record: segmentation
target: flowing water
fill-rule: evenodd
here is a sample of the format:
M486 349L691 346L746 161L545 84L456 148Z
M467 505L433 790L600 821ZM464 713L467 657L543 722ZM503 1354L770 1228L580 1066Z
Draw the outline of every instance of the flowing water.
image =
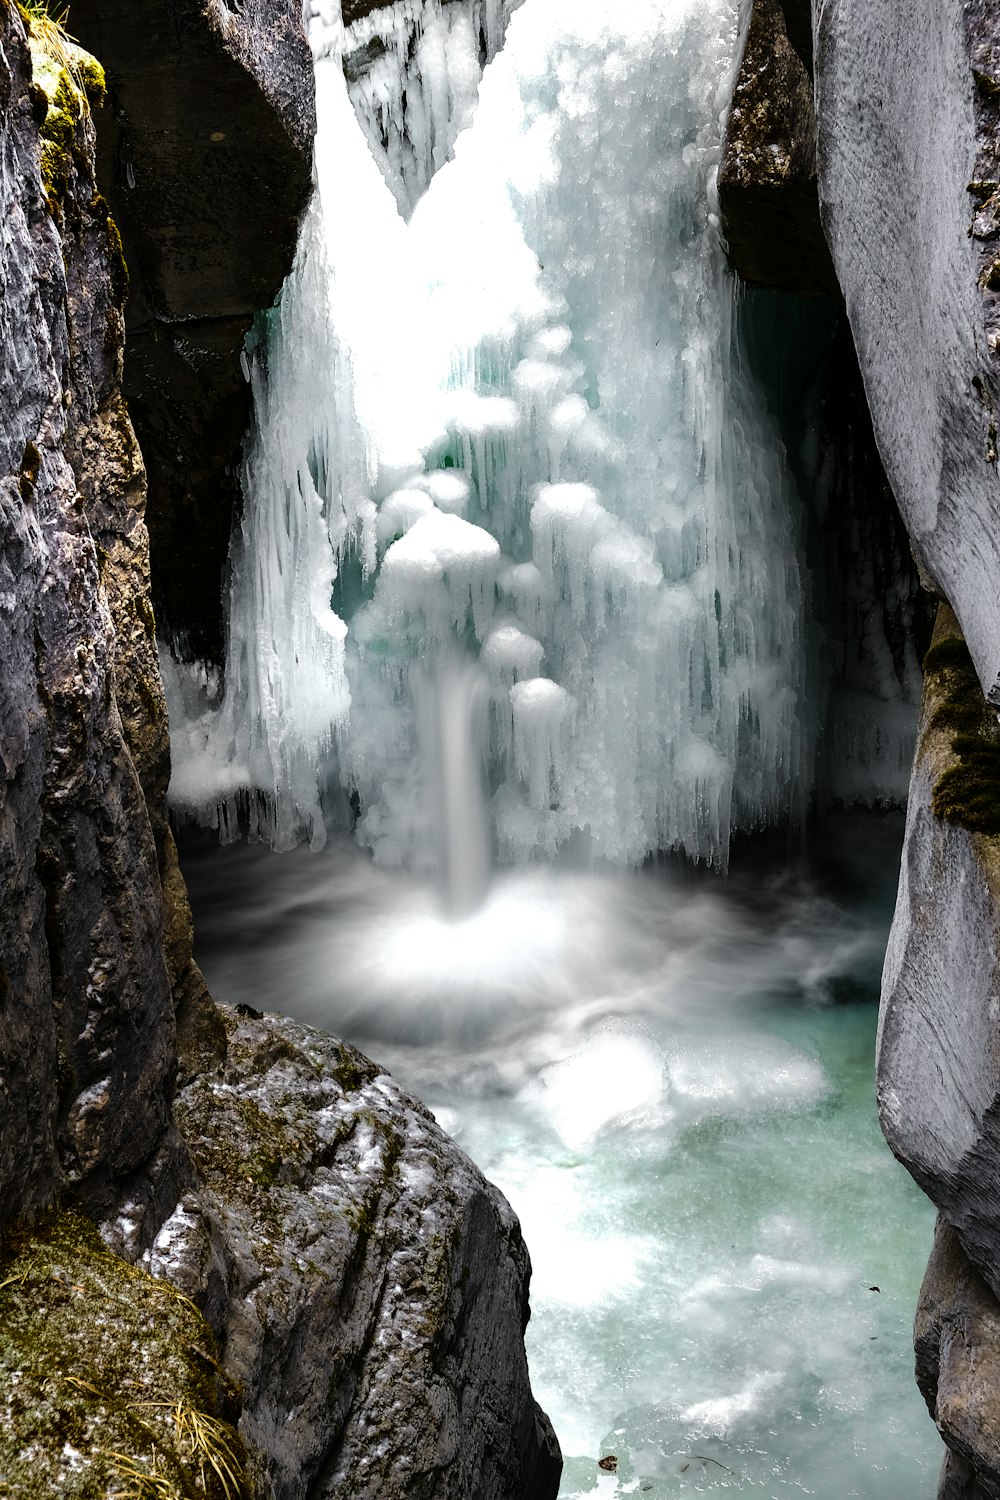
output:
M281 302L261 319L245 360L256 409L233 553L224 680L165 659L174 761L171 801L180 814L281 847L186 848L201 962L218 997L286 1011L357 1042L423 1097L519 1211L535 1264L529 1346L533 1382L567 1454L563 1494L672 1496L705 1491L913 1500L931 1496L939 1446L913 1383L908 1329L930 1240L931 1211L880 1141L872 1096L875 1002L898 856L899 820L870 814L846 823L850 859L737 857L725 882L734 836L799 823L810 799L825 706L806 563L806 508L774 413L743 367L738 299L721 250L714 185L739 42L737 0L399 0L344 29L337 0L308 0L317 82L316 192ZM840 736L841 782L873 802L896 793L914 727L915 655L881 640L878 610L862 609L868 641L849 737ZM702 861L701 873L662 860L666 850Z
M384 867L427 868L441 843L420 735L417 678L461 654L479 664L489 700L482 736L491 842L502 864L553 857L568 845L621 865L673 848L724 869L732 834L798 818L810 800L824 699L811 632L803 502L768 402L743 370L735 290L719 237L714 184L738 47L736 0L526 0L508 19L506 4L397 4L344 32L336 0L310 0L317 85L316 191L282 300L260 323L247 364L256 413L244 471L245 509L233 548L224 697L197 707L174 685L174 806L287 848L305 836L318 848L349 799L360 812L357 834ZM883 668L860 703L856 781L877 798L881 765L899 781L886 704L901 700L900 738L912 738L912 672L886 645ZM375 50L380 65L350 92L345 77Z
M552 1417L567 1459L562 1494L673 1496L721 1490L772 1497L811 1495L827 1500L931 1500L941 1447L912 1378L911 1322L932 1233L933 1211L883 1145L874 1110L873 1055L879 970L891 909L901 824L898 815L856 815L823 835L826 860L736 861L728 881L660 867L626 875L544 867L501 875L478 913L453 923L433 887L376 867L346 842L279 855L258 848L193 846L185 851L203 969L219 998L284 1011L355 1041L419 1094L519 1212L534 1265L528 1346L534 1392ZM596 1467L605 1453L619 1457L616 1477Z

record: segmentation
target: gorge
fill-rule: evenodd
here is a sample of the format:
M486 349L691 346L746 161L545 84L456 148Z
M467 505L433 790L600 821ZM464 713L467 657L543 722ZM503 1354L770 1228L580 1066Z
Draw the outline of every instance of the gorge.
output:
M714 1490L931 1497L942 1452L911 1378L906 1328L931 1242L931 1209L878 1140L870 1079L881 956L877 1105L888 1143L941 1213L916 1319L917 1381L946 1444L941 1500L1000 1494L995 1436L996 730L994 197L1000 66L990 8L972 1L909 19L893 1L627 0L615 14L583 0L399 0L388 6L317 0L77 0L69 26L108 74L39 8L3 7L4 718L0 1354L0 1489L16 1494L544 1496Z

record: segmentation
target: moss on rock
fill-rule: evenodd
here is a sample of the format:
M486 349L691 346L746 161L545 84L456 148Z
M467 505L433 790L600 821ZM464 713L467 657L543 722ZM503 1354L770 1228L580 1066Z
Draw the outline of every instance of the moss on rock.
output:
M33 83L46 96L47 108L39 129L42 139L41 162L42 179L50 212L56 217L77 175L89 176L88 146L83 133L92 107L103 103L106 89L105 74L97 60L70 40L54 22L23 12L26 16L31 54Z
M1000 728L995 710L986 702L972 658L950 611L935 634L935 640L923 661L928 699L933 704L928 729L950 736L950 762L937 777L933 786L932 805L936 816L974 832L991 835L1000 834Z
M78 1499L163 1500L233 1500L247 1495L242 1444L233 1427L232 1392L220 1375L212 1333L195 1306L168 1285L108 1253L92 1223L70 1212L60 1212L32 1228L9 1231L0 1247L0 1495L6 1500Z

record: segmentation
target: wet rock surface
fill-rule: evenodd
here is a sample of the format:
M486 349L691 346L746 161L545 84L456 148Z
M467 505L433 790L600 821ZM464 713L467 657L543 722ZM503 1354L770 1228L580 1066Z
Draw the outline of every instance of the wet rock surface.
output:
M731 265L749 285L771 287L800 295L839 298L839 288L820 220L816 170L816 124L810 73L811 39L800 8L774 0L754 0L728 121L718 184L721 222Z
M815 84L821 214L848 312L883 463L925 576L955 609L986 692L1000 702L999 485L997 470L997 339L1000 314L1000 274L994 273L998 248L992 210L1000 160L1000 15L984 0L942 7L933 0L872 5L866 0L814 0Z
M243 1393L241 1428L257 1478L275 1496L412 1497L543 1500L557 1492L561 1460L553 1433L531 1396L522 1336L528 1313L529 1259L513 1212L421 1105L356 1050L295 1022L249 1014L225 1009L229 1058L223 1070L191 1080L177 1098L176 1113L203 1185L181 1197L142 1262L201 1306L218 1335L224 1371ZM134 1254L135 1220L128 1209L105 1235L122 1253Z
M167 770L166 720L153 646L142 465L120 390L124 275L118 238L93 176L93 130L83 86L35 45L34 69L21 14L5 7L0 14L0 207L3 296L0 311L0 633L5 688L0 707L0 917L5 937L0 978L0 1220L28 1211L69 1187L93 1210L111 1206L120 1183L162 1153L163 1173L176 1185L186 1171L169 1132L169 1103L176 1066L174 1004L164 945L163 871L170 862L163 799ZM172 961L174 978L192 977L189 932L179 934Z
M942 1474L938 1500L997 1500L1000 1495L1000 1302L967 1258L952 1227L942 1217L937 1226L934 1247L921 1293L914 1333L917 1379L932 1416L951 1450Z
M955 712L956 670L946 665L927 671L920 733L911 786L898 898L884 969L877 1067L878 1102L883 1129L894 1152L958 1231L965 1251L996 1292L1000 1290L1000 1048L996 1024L1000 1008L1000 856L996 836L974 831L934 812L935 790L955 767ZM949 644L962 644L955 616L942 607L927 665Z
M192 655L220 659L222 581L234 509L239 505L238 468L249 417L249 390L239 361L243 343L256 313L272 304L292 261L299 220L310 192L312 142L315 124L311 57L302 28L300 0L246 0L237 7L216 0L77 0L72 13L73 32L105 64L108 100L97 114L100 184L120 226L131 277L125 388L149 474L149 524L153 542L153 595L161 630Z

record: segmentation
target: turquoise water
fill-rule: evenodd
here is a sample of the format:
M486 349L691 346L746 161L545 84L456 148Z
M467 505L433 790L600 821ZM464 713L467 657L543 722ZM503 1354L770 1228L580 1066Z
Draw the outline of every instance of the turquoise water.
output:
M737 863L728 882L655 869L625 877L533 868L500 879L484 911L458 925L444 920L433 892L362 861L347 847L277 856L245 848L201 852L188 858L202 966L218 997L284 1010L354 1040L421 1096L518 1210L534 1265L528 1345L534 1392L554 1421L566 1460L562 1494L678 1496L719 1490L763 1496L931 1500L942 1449L913 1381L910 1328L933 1226L933 1210L883 1145L874 1110L873 1065L877 988L898 860L899 819L867 816L842 823L832 859ZM613 1453L616 1473L597 1465Z

